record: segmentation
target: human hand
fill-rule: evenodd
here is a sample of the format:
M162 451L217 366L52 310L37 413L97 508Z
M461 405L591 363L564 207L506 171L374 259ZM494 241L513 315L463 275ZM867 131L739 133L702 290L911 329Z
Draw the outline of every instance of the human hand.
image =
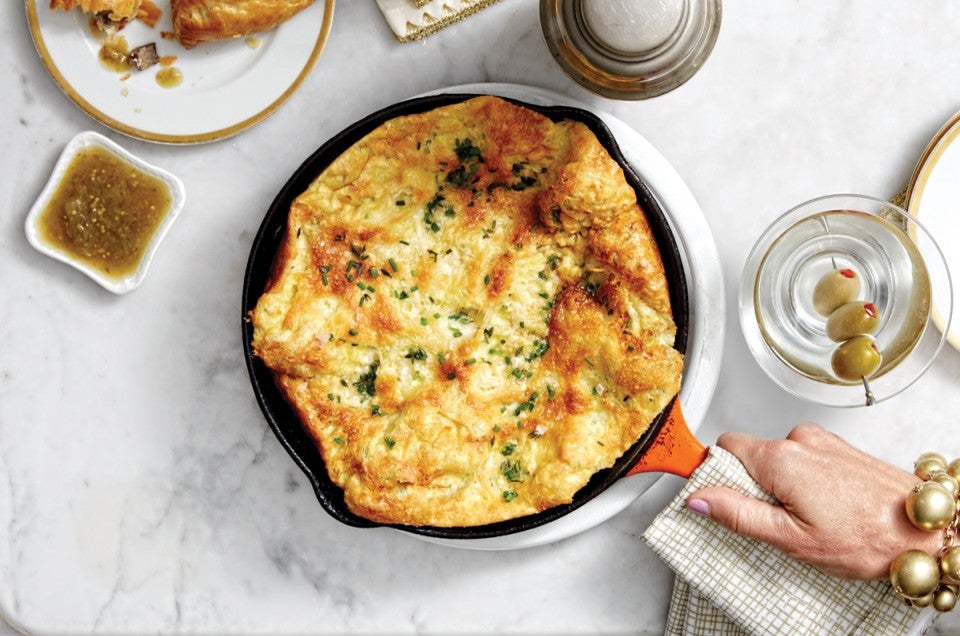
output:
M769 504L723 487L704 487L691 494L686 506L693 511L705 515L738 534L768 543L795 560L809 563L827 573L849 579L886 579L893 558L908 549L920 549L934 555L943 543L943 532L925 532L914 527L907 518L904 501L913 486L920 481L916 476L862 452L834 434L815 424L805 423L797 426L782 440L768 440L741 433L725 433L718 438L717 445L736 456L754 479L783 505Z

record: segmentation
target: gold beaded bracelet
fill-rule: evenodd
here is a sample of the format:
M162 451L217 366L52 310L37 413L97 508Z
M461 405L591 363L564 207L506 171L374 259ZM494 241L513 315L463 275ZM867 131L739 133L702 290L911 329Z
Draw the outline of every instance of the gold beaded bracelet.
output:
M908 518L915 527L927 531L944 530L944 543L935 557L920 550L909 550L897 556L890 566L890 581L896 593L909 604L915 607L932 607L941 612L951 611L957 605L960 588L960 545L954 545L960 523L960 458L949 463L941 454L929 452L921 455L914 465L914 474L922 480L907 496L905 505Z

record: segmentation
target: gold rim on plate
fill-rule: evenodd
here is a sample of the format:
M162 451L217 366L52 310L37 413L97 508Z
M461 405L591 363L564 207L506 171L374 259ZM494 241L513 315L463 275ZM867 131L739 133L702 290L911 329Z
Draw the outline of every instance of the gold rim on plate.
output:
M25 0L27 19L36 50L49 73L63 93L87 114L104 125L131 137L153 142L173 144L194 144L218 140L235 135L260 122L277 110L301 85L312 70L329 37L334 9L334 0L322 0L324 5L324 13L318 37L309 56L293 82L274 100L258 112L240 121L218 129L196 134L167 134L149 131L128 124L106 114L94 106L75 89L63 74L50 53L41 30L37 10L37 3L43 0Z
M921 219L921 202L930 178L940 160L948 149L960 136L960 111L951 117L936 133L921 154L907 187L904 199L903 207L914 218ZM935 305L932 309L932 318L938 329L942 331L946 330L946 337L952 346L960 351L960 332L952 325L947 325L947 319ZM951 272L951 276L956 277L960 272Z

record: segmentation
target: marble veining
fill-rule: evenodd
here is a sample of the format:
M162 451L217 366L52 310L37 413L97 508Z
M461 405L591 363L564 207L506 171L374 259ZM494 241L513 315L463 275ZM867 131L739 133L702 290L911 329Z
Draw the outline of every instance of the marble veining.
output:
M476 82L507 82L551 89L610 113L647 138L680 173L703 210L720 254L727 311L721 378L698 436L707 443L728 428L781 437L799 420L815 419L875 454L904 466L930 447L960 456L960 431L950 413L960 412L960 352L946 348L923 380L894 400L866 410L830 410L798 402L768 380L750 357L739 331L735 294L744 257L763 226L800 201L840 190L890 197L906 183L929 137L958 109L960 26L953 3L931 0L885 3L881 11L873 1L774 3L752 0L725 3L719 40L703 68L686 85L645 102L616 102L592 95L572 83L553 62L540 34L536 1L500 2L422 41L398 44L372 1L342 0L336 7L330 40L306 83L273 116L234 138L198 146L164 146L126 138L91 120L57 89L35 52L20 2L0 2L0 75L8 88L0 122L0 344L0 616L0 635L31 633L660 634L664 628L673 575L637 537L679 488L679 479L667 475L621 513L597 527L555 543L522 550L480 551L438 545L389 529L356 529L336 522L321 509L308 482L268 429L250 390L240 345L240 292L250 244L275 194L299 164L329 137L374 110L428 90ZM82 275L29 248L22 222L66 141L84 128L101 131L136 154L179 175L187 187L187 205L161 247L142 286L128 296L116 299ZM931 633L960 634L960 617L940 619Z

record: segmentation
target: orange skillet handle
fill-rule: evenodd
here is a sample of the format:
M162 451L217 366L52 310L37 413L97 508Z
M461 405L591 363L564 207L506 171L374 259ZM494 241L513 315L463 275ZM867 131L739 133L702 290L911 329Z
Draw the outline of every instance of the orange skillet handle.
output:
M707 450L696 438L690 430L684 418L680 405L680 401L677 397L667 415L667 418L651 445L627 474L627 476L647 472L664 472L688 478L707 456Z

